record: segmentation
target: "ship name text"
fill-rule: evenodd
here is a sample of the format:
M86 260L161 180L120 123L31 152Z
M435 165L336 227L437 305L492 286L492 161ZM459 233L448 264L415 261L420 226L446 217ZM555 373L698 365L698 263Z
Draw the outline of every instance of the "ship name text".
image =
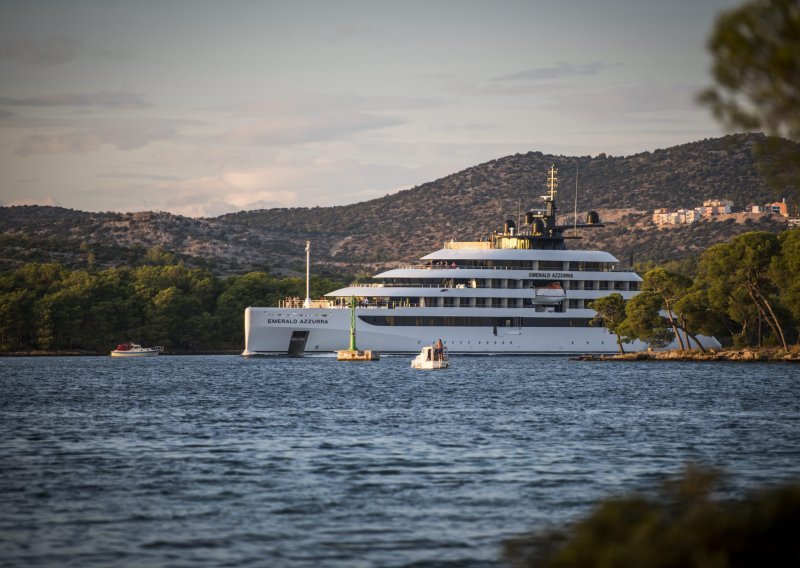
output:
M573 274L565 272L529 272L529 278L573 278Z

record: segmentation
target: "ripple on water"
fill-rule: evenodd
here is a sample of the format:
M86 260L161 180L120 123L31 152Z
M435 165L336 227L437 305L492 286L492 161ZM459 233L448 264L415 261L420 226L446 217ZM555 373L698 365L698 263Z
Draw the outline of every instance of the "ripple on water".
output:
M414 373L405 357L388 357L372 365L343 365L330 358L167 357L128 362L99 358L0 359L0 444L2 504L0 554L10 565L47 566L167 565L174 566L262 565L291 566L498 566L501 541L516 533L568 521L585 512L600 497L635 488L650 488L691 460L727 469L738 489L795 478L800 472L800 378L795 367L784 365L610 364L572 361L551 357L462 357L449 372Z

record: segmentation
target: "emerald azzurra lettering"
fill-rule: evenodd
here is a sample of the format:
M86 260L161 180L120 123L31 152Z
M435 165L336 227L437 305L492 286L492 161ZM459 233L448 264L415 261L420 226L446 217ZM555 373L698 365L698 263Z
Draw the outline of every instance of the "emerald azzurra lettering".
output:
M565 272L529 272L529 278L573 278L573 274Z
M328 325L328 319L301 319L293 318L295 319L287 318L268 318L267 323L270 324L278 324L301 325Z

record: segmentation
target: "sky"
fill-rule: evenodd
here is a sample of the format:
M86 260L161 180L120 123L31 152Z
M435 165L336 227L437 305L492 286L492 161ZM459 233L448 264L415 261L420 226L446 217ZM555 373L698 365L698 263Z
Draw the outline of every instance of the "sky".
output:
M739 4L732 0L397 0L393 1L319 0L136 0L0 0L0 205L54 205L87 211L164 211L200 218L259 208L347 205L391 194L503 156L532 151L568 156L629 155L725 134L708 110L695 104L696 92L711 84L706 42L718 13Z

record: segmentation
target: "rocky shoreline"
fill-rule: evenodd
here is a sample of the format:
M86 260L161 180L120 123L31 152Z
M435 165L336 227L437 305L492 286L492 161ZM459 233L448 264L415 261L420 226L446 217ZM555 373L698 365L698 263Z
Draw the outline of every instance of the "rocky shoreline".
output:
M576 357L572 360L585 361L722 361L745 362L800 362L800 346L793 346L788 353L782 349L772 348L754 348L709 350L705 351L695 350L680 350L639 352L609 355L584 355Z

